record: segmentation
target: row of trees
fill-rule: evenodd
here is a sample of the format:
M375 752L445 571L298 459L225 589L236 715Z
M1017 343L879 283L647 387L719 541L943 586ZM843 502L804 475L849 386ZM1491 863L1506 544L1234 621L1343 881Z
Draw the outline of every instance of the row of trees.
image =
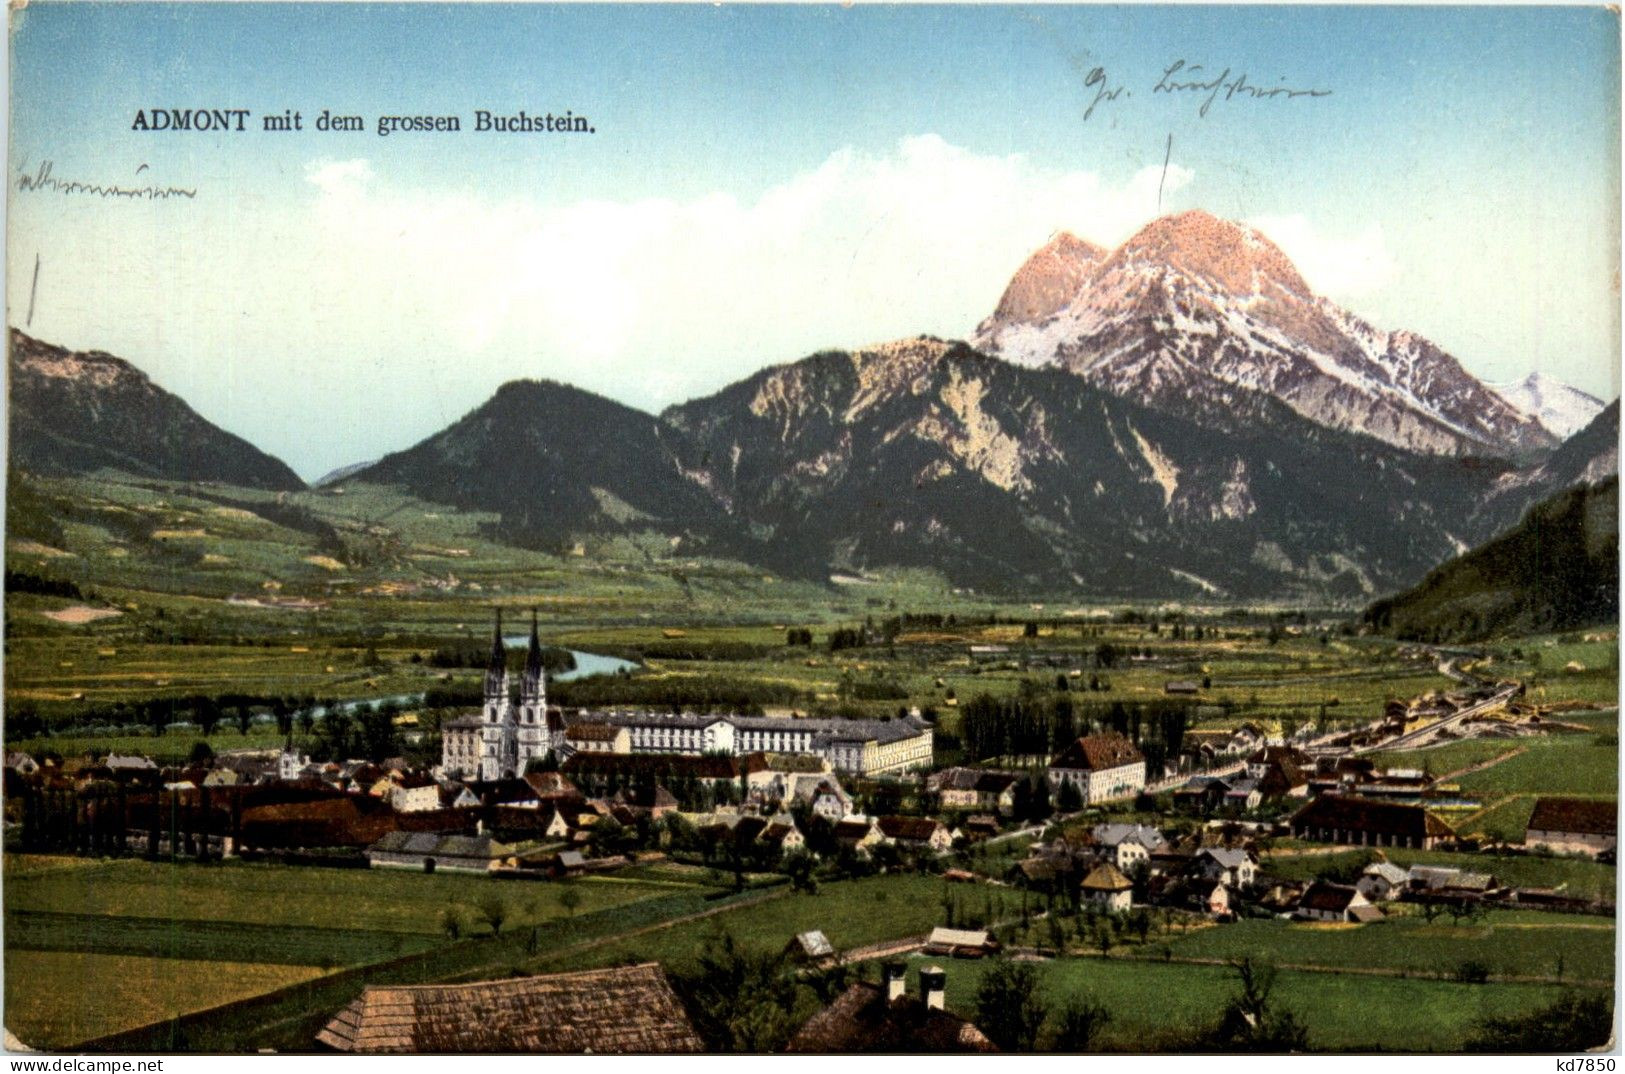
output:
M1166 761L1178 756L1191 715L1191 704L1183 701L1122 702L1096 702L1074 699L1066 693L1045 693L1029 680L1017 697L999 698L983 693L962 704L959 739L968 761L997 759L1009 763L1041 764L1081 736L1111 730L1131 738L1146 756L1148 773L1161 772Z

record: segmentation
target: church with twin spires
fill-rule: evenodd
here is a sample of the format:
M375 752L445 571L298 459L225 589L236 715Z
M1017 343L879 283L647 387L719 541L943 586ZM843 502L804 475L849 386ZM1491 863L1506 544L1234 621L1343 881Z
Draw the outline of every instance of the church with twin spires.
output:
M442 766L446 776L486 781L523 776L531 761L542 759L563 745L564 722L557 712L550 713L546 702L546 678L534 612L532 616L528 651L517 703L512 699L500 610L498 609L490 657L484 679L484 700L481 712L460 717L443 726Z

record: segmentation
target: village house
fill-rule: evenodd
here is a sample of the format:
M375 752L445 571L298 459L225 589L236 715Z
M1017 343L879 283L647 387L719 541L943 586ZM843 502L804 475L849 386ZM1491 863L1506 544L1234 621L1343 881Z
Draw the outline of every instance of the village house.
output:
M1362 922L1380 918L1382 913L1365 898L1356 887L1319 881L1310 886L1301 896L1295 916L1305 920L1327 922Z
M657 1054L702 1052L704 1046L658 963L458 984L370 986L322 1029L315 1039L326 1048L354 1054Z
M801 964L810 965L816 968L824 968L835 965L837 954L832 945L823 932L818 929L798 934L789 941L784 950L791 960Z
M963 958L979 958L996 953L1000 946L986 930L973 930L937 927L930 933L922 950L926 955Z
M371 867L409 868L429 872L445 871L487 873L493 866L512 853L511 849L486 836L449 835L431 832L390 831L367 849L366 856Z
M1194 859L1192 867L1198 876L1207 879L1216 880L1231 888L1250 888L1255 882L1258 868L1256 857L1249 850L1208 847L1198 852Z
M1013 773L966 768L950 768L933 774L927 781L927 790L936 793L941 810L970 809L991 811L1007 817L1013 814L1016 806L1016 788L1022 777Z
M885 840L885 836L873 818L849 816L836 823L833 834L836 841L843 848L859 851L865 851L870 847Z
M1420 807L1334 794L1324 794L1308 803L1291 818L1290 825L1294 837L1306 840L1361 846L1433 849L1441 843L1455 839L1455 834L1442 820Z
M786 1050L793 1053L848 1054L880 1053L923 1054L994 1052L998 1050L977 1026L945 1011L946 973L934 965L920 971L920 997L906 996L906 964L890 962L883 967L883 984L855 983L811 1019L791 1039Z
M1121 912L1131 909L1133 882L1111 863L1107 862L1099 865L1084 878L1081 886L1084 898L1099 905L1109 912Z
M1372 903L1390 901L1405 893L1409 885L1409 875L1406 870L1387 862L1375 862L1366 866L1355 885L1362 895Z
M1230 889L1220 880L1197 876L1181 878L1167 885L1158 901L1166 905L1199 913L1223 917L1231 912Z
M952 839L948 830L937 820L930 818L895 816L884 816L878 819L878 826L885 841L906 849L925 850L940 852L951 849Z
M1092 841L1097 853L1113 863L1117 869L1127 873L1140 866L1149 864L1151 856L1166 847L1166 840L1158 829L1145 824L1097 824L1091 831Z
M440 809L441 804L440 784L426 774L412 774L403 777L391 787L388 798L392 807L399 813L424 812Z
M766 796L787 806L805 804L813 815L835 822L851 813L851 799L834 776L820 773L786 773L769 790Z
M805 847L805 836L787 814L772 817L757 838L763 844L776 849L780 857Z
M1264 798L1257 780L1242 778L1232 778L1224 781L1225 788L1222 803L1224 808L1244 812L1258 808Z
M1611 801L1550 797L1542 797L1537 800L1526 829L1524 844L1532 848L1544 848L1555 853L1576 854L1597 857L1615 851L1617 840L1617 805Z
M1052 796L1058 795L1063 785L1069 784L1076 789L1083 805L1088 805L1133 796L1143 790L1146 784L1146 770L1144 757L1128 738L1114 731L1077 739L1049 764L1048 775Z

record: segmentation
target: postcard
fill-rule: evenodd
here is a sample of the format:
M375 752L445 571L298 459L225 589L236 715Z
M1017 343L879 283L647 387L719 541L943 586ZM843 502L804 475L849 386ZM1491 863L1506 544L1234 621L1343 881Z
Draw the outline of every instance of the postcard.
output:
M1422 6L84 3L33 0L10 9L4 640L4 1038L7 1051L159 1058L192 1054L1575 1054L1614 1047L1619 749L1620 31L1618 8Z

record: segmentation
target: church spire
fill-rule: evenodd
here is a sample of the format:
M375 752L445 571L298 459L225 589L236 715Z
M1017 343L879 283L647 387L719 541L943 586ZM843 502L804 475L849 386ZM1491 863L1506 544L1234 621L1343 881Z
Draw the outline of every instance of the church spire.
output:
M526 703L540 703L545 701L545 673L538 633L536 612L533 608L526 665L522 681L522 701Z
M502 630L501 611L499 607L496 611L492 648L485 676L484 692L487 700L494 698L501 699L507 690L506 651Z

